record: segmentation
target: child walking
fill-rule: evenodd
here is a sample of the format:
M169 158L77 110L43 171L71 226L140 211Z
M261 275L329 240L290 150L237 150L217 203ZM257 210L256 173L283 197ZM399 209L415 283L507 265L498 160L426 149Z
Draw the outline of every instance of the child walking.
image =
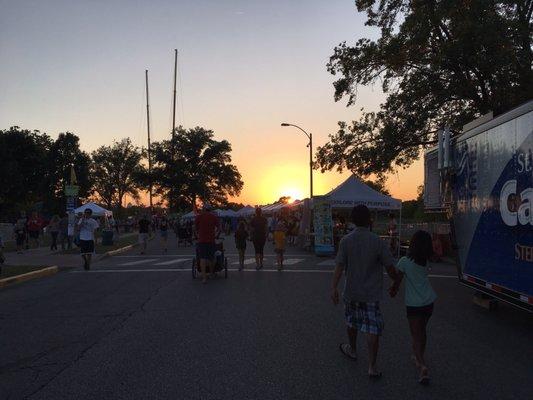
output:
M246 242L248 237L248 233L246 227L245 221L240 221L237 228L235 232L235 241L236 247L238 251L239 257L239 271L242 271L244 268L244 260L246 248Z
M419 384L429 384L429 371L424 357L427 340L426 328L433 311L434 302L437 297L429 281L427 269L427 265L429 258L433 255L432 239L429 233L424 231L417 231L413 236L411 240L407 256L400 259L397 265L399 272L399 279L393 284L389 290L391 297L396 295L403 277L405 277L405 296L406 312L412 338L413 355L413 359L419 371Z

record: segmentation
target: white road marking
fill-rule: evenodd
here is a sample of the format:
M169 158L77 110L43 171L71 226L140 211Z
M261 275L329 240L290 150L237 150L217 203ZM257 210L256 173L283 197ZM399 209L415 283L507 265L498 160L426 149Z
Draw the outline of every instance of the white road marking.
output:
M248 265L255 264L255 258L249 258L244 260L244 265ZM232 262L231 265L238 265L239 263L239 261L234 261L236 262ZM265 257L264 262L268 261L267 260Z
M322 266L335 266L335 260L333 259L330 259L323 261L317 264L317 265Z
M153 265L160 266L176 264L188 261L189 261L193 260L189 258L182 258L178 259L175 259L168 261L161 262L153 264Z
M138 255L118 255L112 257L114 258L131 258L154 257L164 258L169 257L195 257L196 254L191 253L189 254L160 254ZM287 254L286 252L285 256L288 257L314 258L318 258L313 254L309 253L305 253L299 254L300 253L292 254ZM224 256L231 257L236 257L240 255L237 253L230 253L226 252ZM264 257L275 257L278 255L273 253L271 254L266 254L265 252ZM251 255L247 255L248 257Z
M293 265L298 263L304 260L300 258L290 258L288 259L284 259L283 264L284 265Z
M191 272L191 268L185 269L174 269L171 268L167 269L111 269L101 270L79 271L72 271L69 273L121 273L144 272Z
M150 272L191 272L191 268L169 268L167 269L115 269L97 270L83 271L85 270L70 271L69 273L87 274L94 273L127 273ZM276 269L264 269L258 271L254 269L245 269L240 272L257 273L277 273L281 274L288 273L321 273L332 274L333 271L329 269L326 270L322 269L302 269L298 270L290 269L284 269L283 271L279 271ZM429 277L434 278L457 279L457 276L453 275L429 275ZM239 269L232 268L227 271L233 272L237 272Z
M153 258L151 259L144 259L139 261L135 261L121 264L118 265L125 266L129 266L134 265L143 264L155 261L157 261L158 260Z

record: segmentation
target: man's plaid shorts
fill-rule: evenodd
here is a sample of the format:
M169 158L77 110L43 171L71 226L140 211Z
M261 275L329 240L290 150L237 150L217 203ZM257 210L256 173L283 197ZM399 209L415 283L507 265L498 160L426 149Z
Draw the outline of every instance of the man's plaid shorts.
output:
M383 318L379 306L379 302L353 302L345 304L345 312L346 324L350 327L355 328L361 332L377 335L381 335L383 331L384 325Z

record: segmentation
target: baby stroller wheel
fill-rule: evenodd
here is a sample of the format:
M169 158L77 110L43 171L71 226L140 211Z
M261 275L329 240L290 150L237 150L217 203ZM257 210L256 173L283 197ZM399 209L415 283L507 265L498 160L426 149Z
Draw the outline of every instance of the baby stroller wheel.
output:
M195 256L192 260L192 275L193 279L196 279L197 273L197 269L196 260Z
M224 260L224 278L227 279L228 275L228 261L226 257Z

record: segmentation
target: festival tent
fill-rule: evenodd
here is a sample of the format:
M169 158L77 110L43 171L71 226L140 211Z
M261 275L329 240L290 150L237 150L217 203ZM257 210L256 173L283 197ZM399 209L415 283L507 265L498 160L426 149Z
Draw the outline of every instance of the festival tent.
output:
M237 216L241 216L241 217L253 215L255 212L255 208L251 206L246 206L237 211Z
M238 216L237 213L232 210L227 210L217 209L213 211L218 215L216 216L218 216L222 218L234 218Z
M379 192L366 185L353 175L352 175L341 184L326 195L329 199L332 208L352 208L356 205L362 204L367 206L369 209L380 210L401 210L401 200L395 199Z
M77 208L73 211L75 214L82 213L87 209L91 209L92 211L92 216L95 217L101 217L103 216L110 217L114 214L110 211L92 202L90 202Z
M369 209L376 210L399 210L399 222L398 239L401 244L402 211L402 204L401 200L396 199L376 191L359 180L355 175L352 175L341 184L326 195L329 199L332 209L347 208L352 208L357 205L366 205ZM398 256L399 254L399 245L398 247Z
M233 210L229 209L224 211L222 216L225 217L236 218L240 215L238 213Z

